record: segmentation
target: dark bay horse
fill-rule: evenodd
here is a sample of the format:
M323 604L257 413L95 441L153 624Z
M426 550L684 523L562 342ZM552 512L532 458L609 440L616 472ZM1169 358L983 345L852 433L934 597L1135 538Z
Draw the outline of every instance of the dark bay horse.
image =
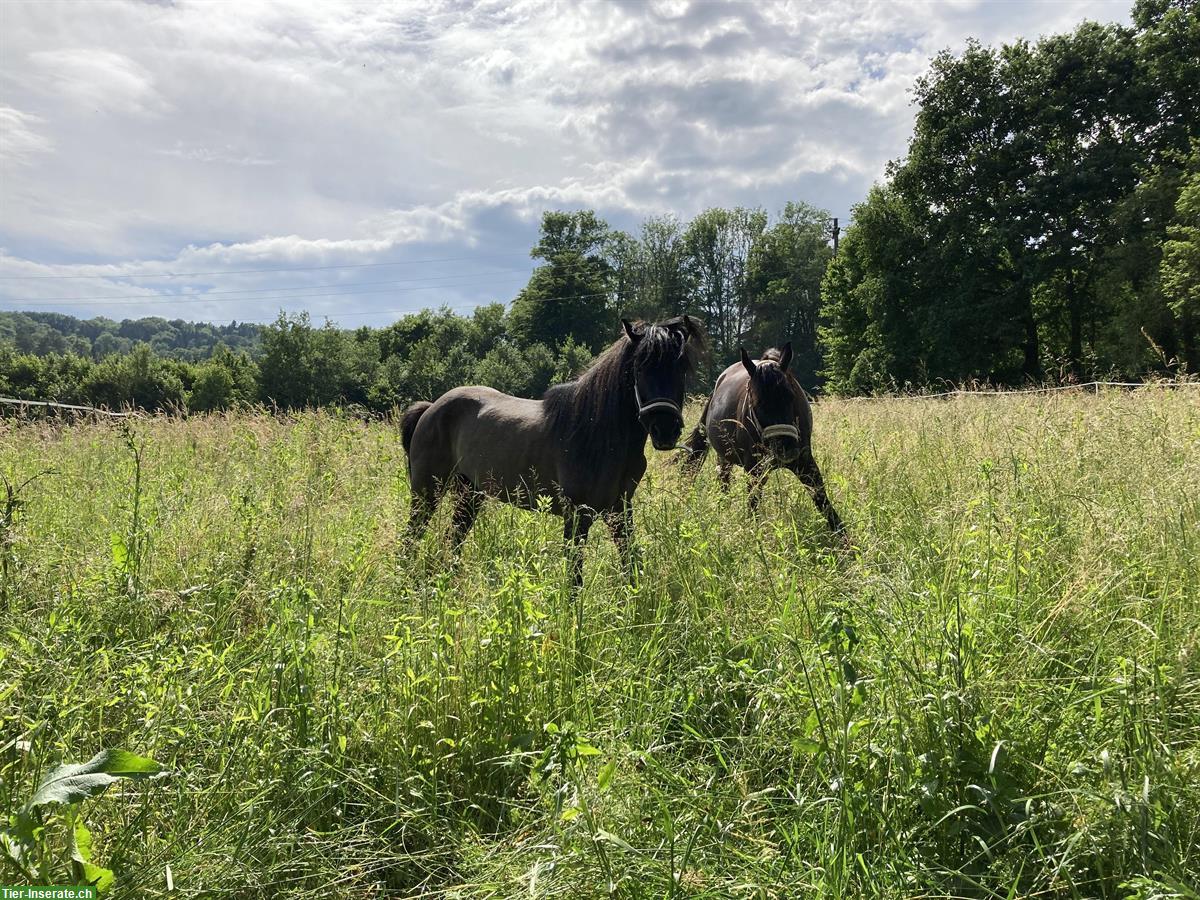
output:
M702 412L700 421L686 442L685 467L696 471L706 455L710 445L716 450L719 476L723 488L728 489L731 465L737 464L747 470L751 479L749 499L752 508L757 508L765 481L771 469L785 468L793 472L811 492L816 506L824 515L831 530L842 533L844 527L825 490L822 476L811 450L812 415L806 394L787 368L793 356L789 342L781 349L768 349L759 360L751 360L745 349L741 348L741 362L732 364L720 375Z
M402 416L402 442L407 454L412 500L409 534L414 540L422 535L440 498L447 493L454 495L454 539L457 546L466 538L485 496L493 496L528 509L538 509L540 496L549 498L551 510L564 517L564 539L573 562L575 585L582 583L582 546L596 515L608 523L626 566L632 562L632 497L646 469L645 444L648 435L657 450L674 449L683 429L684 376L693 369L705 339L696 319L685 315L656 324L634 324L622 319L624 332L578 380L550 388L541 400L520 399L483 386L453 388L434 402L414 403Z

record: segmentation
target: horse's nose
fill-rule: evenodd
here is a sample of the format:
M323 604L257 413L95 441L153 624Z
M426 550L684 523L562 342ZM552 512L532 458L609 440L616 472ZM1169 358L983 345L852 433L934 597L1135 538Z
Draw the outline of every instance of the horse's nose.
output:
M672 416L669 420L654 423L650 429L651 439L656 449L665 450L674 448L677 444L682 432L682 425Z

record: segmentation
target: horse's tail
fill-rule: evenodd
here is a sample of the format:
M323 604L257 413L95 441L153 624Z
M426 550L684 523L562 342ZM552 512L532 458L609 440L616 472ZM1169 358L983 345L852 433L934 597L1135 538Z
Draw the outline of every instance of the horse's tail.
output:
M432 406L431 402L421 401L411 405L403 414L401 427L403 448L407 456L409 454L415 430L422 415Z
M686 452L681 456L680 463L685 470L692 474L696 473L707 455L709 448L706 420L711 400L711 395L705 403L698 423L682 446Z

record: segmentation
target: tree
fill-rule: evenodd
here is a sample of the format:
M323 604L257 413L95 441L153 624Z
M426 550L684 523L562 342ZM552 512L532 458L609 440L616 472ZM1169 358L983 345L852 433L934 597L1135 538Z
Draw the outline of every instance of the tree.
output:
M616 335L617 318L611 290L613 267L606 255L610 233L607 223L589 209L575 212L550 211L543 214L540 239L531 252L532 258L545 260L545 264L535 269L528 283L511 305L508 330L519 345L539 343L552 347L558 346L569 337L593 350L610 343Z
M889 168L896 197L916 229L928 235L920 257L909 270L922 284L921 294L911 293L916 326L929 332L925 368L929 377L955 380L980 376L1002 381L1039 377L1042 368L1039 339L1032 303L1032 283L1026 272L1028 242L1018 223L1025 219L1023 193L1031 175L1023 126L1005 84L1004 63L998 52L971 42L960 58L945 52L934 59L929 74L918 80L915 92L920 108L906 160ZM1010 358L1019 352L1018 368Z
M206 412L229 409L234 405L234 381L232 373L223 365L209 361L199 368L193 381L192 387L188 394L188 409L199 412Z
M752 299L747 280L747 273L751 251L767 226L767 215L762 209L739 208L729 210L717 208L707 209L690 222L682 237L683 260L692 293L689 310L697 312L704 318L712 342L714 362L722 367L737 358L739 346L753 322Z
M754 312L754 322L746 339L752 354L770 346L780 346L790 341L793 347L793 360L790 369L803 384L814 385L822 367L817 338L821 283L832 256L828 212L802 203L788 202L778 222L763 232L751 250L747 279Z
M152 411L183 408L185 398L185 387L179 371L166 360L156 356L148 344L141 341L128 355L107 357L92 367L80 382L79 391L88 403L114 409L133 407Z
M907 385L924 384L928 378L928 348L922 324L928 310L921 299L926 296L924 261L929 257L928 241L920 229L917 216L895 190L879 185L872 188L865 202L854 207L854 222L842 241L838 257L832 260L822 284L822 311L819 331L828 389L836 392L875 393Z
M1189 369L1194 372L1200 367L1195 340L1196 323L1200 320L1200 143L1190 157L1188 171L1179 194L1175 209L1175 221L1168 230L1169 237L1164 243L1160 270L1161 288L1170 308L1179 321L1183 359Z
M263 356L260 365L260 393L262 401L286 408L300 408L344 402L366 402L368 387L373 382L375 359L378 352L373 344L364 350L355 340L328 323L321 329L313 329L308 313L292 316L282 313L276 321L262 331ZM371 366L362 365L367 358L371 360Z
M675 216L650 217L642 225L640 240L618 231L610 252L617 275L618 285L615 291L622 317L656 322L680 314L689 309L688 277L684 266L683 226Z
M474 374L477 382L515 396L537 398L542 395L551 382L555 371L555 358L548 348L541 344L520 348L506 342L496 346L476 366Z
M235 353L219 343L211 358L196 369L188 397L188 409L196 411L212 411L247 406L255 402L258 395L258 368L245 352Z

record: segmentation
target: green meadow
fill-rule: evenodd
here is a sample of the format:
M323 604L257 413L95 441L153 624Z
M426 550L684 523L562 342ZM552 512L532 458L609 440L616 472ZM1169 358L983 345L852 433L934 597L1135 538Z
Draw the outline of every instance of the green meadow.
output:
M409 501L398 426L321 412L278 418L258 413L70 424L0 420L0 472L13 488L0 503L0 814L10 825L50 769L115 747L154 759L169 771L157 778L118 781L77 805L37 809L37 853L1 863L0 884L23 884L35 873L71 881L69 824L86 822L94 862L115 872L111 896L552 898L1029 897L1195 898L1200 874L1200 390L1141 390L867 401L825 400L814 407L816 456L857 549L833 540L798 481L773 474L759 515L747 513L744 477L724 496L711 460L695 483L657 453L635 499L643 571L630 584L603 527L591 531L582 594L572 598L557 519L489 503L458 559L436 533L408 551L400 543Z

